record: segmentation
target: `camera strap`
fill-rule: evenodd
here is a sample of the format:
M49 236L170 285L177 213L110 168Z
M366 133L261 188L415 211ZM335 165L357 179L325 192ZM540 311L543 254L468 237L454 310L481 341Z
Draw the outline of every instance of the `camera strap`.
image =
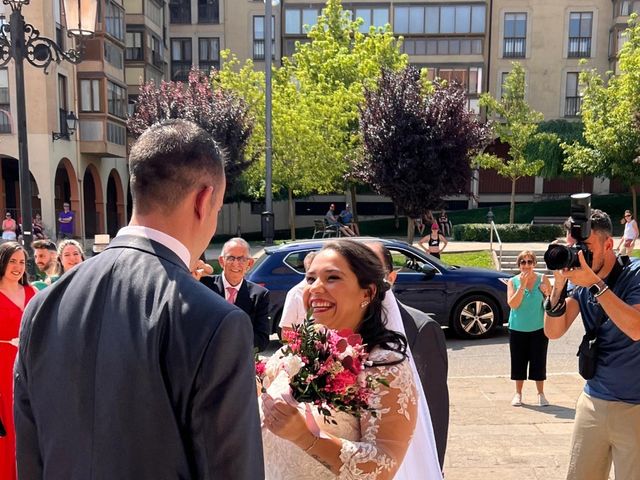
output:
M607 278L606 277L605 283L609 288L612 292L614 287L617 282L620 275L624 269L630 262L630 257L625 255L621 255L616 257L616 262ZM599 313L596 320L596 325L594 330L591 331L595 334L602 324L607 320L608 316L600 304L598 302L599 309Z

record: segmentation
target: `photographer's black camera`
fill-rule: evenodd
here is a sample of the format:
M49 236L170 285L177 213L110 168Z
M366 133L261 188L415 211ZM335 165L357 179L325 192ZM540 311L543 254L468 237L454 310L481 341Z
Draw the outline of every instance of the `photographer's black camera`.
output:
M570 226L570 235L576 242L574 247L555 244L550 244L544 255L544 260L548 269L555 270L580 267L580 263L578 257L578 252L582 251L587 264L591 267L592 259L592 254L588 249L584 242L591 234L591 208L590 204L591 194L585 193L571 195Z

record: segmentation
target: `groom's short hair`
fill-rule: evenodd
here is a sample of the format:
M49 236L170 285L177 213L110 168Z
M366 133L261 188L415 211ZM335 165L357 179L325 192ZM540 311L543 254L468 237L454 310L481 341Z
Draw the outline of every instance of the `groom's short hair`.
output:
M376 241L366 242L367 246L373 250L376 254L379 252L381 256L375 255L383 260L383 267L387 275L393 271L393 258L391 253L382 242Z
M213 185L216 189L222 180L224 185L224 155L211 135L193 122L181 119L173 119L158 123L145 130L132 147L129 157L130 182L134 208L138 213L146 214L158 209L170 212L193 189L203 185Z

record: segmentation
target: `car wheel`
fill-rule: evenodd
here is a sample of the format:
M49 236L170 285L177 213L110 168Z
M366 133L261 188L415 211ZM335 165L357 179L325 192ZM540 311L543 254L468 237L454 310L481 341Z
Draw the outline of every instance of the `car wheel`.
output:
M461 300L454 309L451 322L454 330L459 337L470 339L477 339L487 337L494 330L497 325L500 314L497 304L492 298L481 295L472 295Z

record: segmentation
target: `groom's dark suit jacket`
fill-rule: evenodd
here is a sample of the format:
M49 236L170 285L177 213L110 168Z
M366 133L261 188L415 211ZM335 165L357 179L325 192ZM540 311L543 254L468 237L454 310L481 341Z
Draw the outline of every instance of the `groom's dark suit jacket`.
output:
M23 317L14 379L18 474L21 479L95 480L100 479L160 480L193 479L260 479L264 477L261 439L255 385L251 324L246 314L227 303L191 277L189 270L173 252L157 242L134 236L116 237L105 251L74 268L31 301Z
M269 336L271 332L271 322L268 314L269 304L269 291L263 287L247 280L243 280L234 304L248 314L251 320L253 327L254 346L260 351L264 350L269 344ZM205 276L199 281L223 297L225 297L222 275Z
M428 404L434 432L440 465L443 466L447 442L449 419L449 395L447 382L448 366L448 361L445 338L440 325L428 315L414 308L399 303L400 311L408 342L414 358Z

